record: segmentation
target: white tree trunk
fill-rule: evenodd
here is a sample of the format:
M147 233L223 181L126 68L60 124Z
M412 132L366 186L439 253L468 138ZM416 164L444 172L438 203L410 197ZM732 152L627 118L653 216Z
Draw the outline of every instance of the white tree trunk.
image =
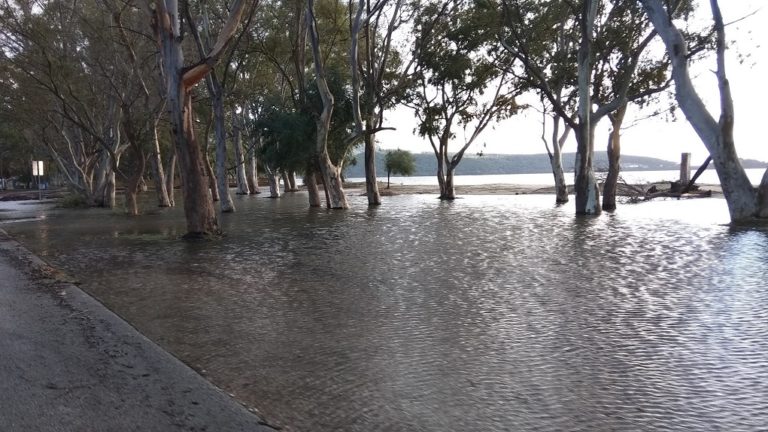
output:
M316 140L316 150L321 172L323 176L326 193L329 199L329 207L333 209L345 209L349 208L338 168L330 160L327 147L327 137L329 132L331 117L334 107L334 99L328 87L325 75L325 67L321 58L319 37L314 15L314 0L307 0L307 19L317 84L323 104L322 112L316 122L317 127Z
M246 167L245 160L242 149L241 136L242 125L238 113L233 112L233 145L235 153L237 187L236 193L240 195L246 195L250 194L248 183L246 177Z
M587 214L598 215L601 211L598 187L594 174L593 163L594 144L593 140L594 128L591 121L592 106L591 93L591 83L592 67L591 54L598 0L585 0L580 22L582 28L581 41L578 53L578 84L579 100L578 113L579 125L576 131L577 147L575 173L576 214Z

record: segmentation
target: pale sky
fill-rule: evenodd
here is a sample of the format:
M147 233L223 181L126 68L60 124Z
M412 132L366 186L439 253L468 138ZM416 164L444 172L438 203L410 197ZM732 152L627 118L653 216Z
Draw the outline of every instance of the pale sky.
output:
M767 40L768 6L764 0L729 0L720 2L725 22L729 23L756 11L754 15L725 28L728 41L734 41L726 55L727 59L726 71L731 84L735 109L735 137L739 157L768 161L768 143L763 132L763 123L768 121L766 105L768 98L768 51ZM682 112L678 110L676 122L660 118L646 119L622 130L622 154L656 157L673 161L679 160L681 152L692 152L692 165L699 165L707 156L707 151L686 120ZM492 130L490 125L466 153L473 154L484 148L485 153L504 153L523 154L546 153L541 139L541 115L533 109L495 126ZM380 149L402 148L414 152L432 152L428 141L412 134L416 123L411 109L401 108L389 113L387 126L394 126L398 131L385 131L377 134ZM696 88L716 118L720 117L717 84L713 72L716 66L713 57L693 66ZM597 129L595 150L604 150L607 143L608 123L605 119ZM648 114L637 114L634 110L627 114L625 125L633 124L633 117L644 117ZM575 152L576 142L572 139L564 147L564 152ZM701 1L702 13L710 14L709 1ZM457 141L448 148L453 152L464 142ZM740 64L737 54L750 56ZM462 131L456 131L460 139Z

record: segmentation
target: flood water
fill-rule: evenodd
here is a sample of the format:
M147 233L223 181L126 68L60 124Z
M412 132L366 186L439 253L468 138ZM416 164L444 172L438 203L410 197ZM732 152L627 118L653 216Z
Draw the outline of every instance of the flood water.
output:
M237 398L260 411L270 421L290 431L643 431L695 430L756 431L768 428L768 230L727 227L728 212L722 199L663 201L621 207L617 213L594 218L574 218L573 204L555 208L553 196L468 196L448 204L427 195L386 197L382 208L368 210L362 197L354 196L351 211L308 210L304 194L275 199L239 197L237 213L221 217L225 239L194 244L175 239L185 227L180 209L132 219L103 210L28 212L45 218L0 225L48 261L77 277L85 289L152 339Z

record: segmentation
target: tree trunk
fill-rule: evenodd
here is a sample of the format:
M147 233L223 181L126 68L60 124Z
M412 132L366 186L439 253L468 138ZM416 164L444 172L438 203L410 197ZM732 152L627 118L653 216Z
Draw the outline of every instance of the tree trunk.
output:
M280 198L279 181L279 174L276 169L271 169L265 166L266 174L270 191L270 198Z
M594 127L591 121L592 108L591 95L591 76L592 72L591 61L592 42L597 8L597 0L585 0L580 20L581 32L581 40L578 52L578 83L579 101L578 112L579 126L576 131L577 145L575 173L576 214L600 214L601 210L598 188L593 169L594 137Z
M291 192L296 192L299 190L297 184L296 179L296 175L295 171L289 171L287 175L288 181L290 188L289 188Z
M553 119L553 127L552 138L553 150L549 157L555 183L556 199L556 204L563 204L569 201L568 189L566 183L562 160L562 149L571 131L571 127L566 124L566 128L561 136L559 133L560 118L555 116Z
M443 188L441 189L441 193L440 200L455 200L456 196L455 194L454 181L455 166L449 164L446 171L445 176L445 180L443 184Z
M321 207L321 200L317 184L314 173L309 173L304 175L303 181L307 188L309 197L309 207Z
M439 150L436 155L437 159L437 178L439 186L440 194L439 198L442 199L447 195L446 176L446 166L444 154L444 145L441 141L439 144Z
M177 161L177 156L174 148L170 148L168 160L165 171L165 176L164 181L166 190L168 193L169 205L174 208L175 204L175 177Z
M217 182L217 178L214 173L212 165L208 153L203 150L204 166L203 168L206 176L207 182L211 197L213 202L216 202L220 201L220 197Z
M251 194L260 194L261 192L258 182L258 177L256 152L257 150L254 142L254 145L249 146L247 153L247 161L248 163L246 173L246 177L248 184L249 190Z
M184 238L199 238L220 232L211 194L209 191L211 186L206 175L206 166L209 170L211 165L205 160L195 137L193 118L191 90L181 88L182 83L178 83L180 91L173 92L169 101L171 108L171 124L175 139L176 151L178 155L182 184L182 189L185 213L187 221L187 233Z
M283 184L283 193L287 193L290 192L290 183L288 179L288 175L286 171L285 170L281 170L280 172L280 176Z
M688 69L688 59L685 39L669 18L661 0L640 0L655 29L663 41L672 64L672 76L675 83L676 98L681 109L711 155L729 210L732 222L745 222L757 217L765 217L757 191L750 182L737 155L733 135L734 116L733 105L729 83L725 73L725 40L724 27L717 0L710 0L717 38L717 76L720 93L721 111L720 121L716 121L709 112L693 86Z
M391 171L389 170L387 170L387 189L390 189L390 179Z
M241 131L242 129L239 116L236 112L232 112L233 120L233 145L235 153L237 187L236 193L240 195L246 195L250 194L248 183L246 177L246 169L245 160L242 149L241 136Z
M157 120L153 126L153 150L150 159L150 164L155 185L155 188L159 207L171 207L171 202L165 181L160 148L157 132Z
M138 154L137 157L139 166L130 178L126 181L125 188L125 205L127 214L131 216L138 216L140 213L138 205L138 200L137 198L140 191L144 170L145 172L146 162L143 154Z
M225 119L223 101L223 90L217 80L212 80L209 75L208 79L213 90L211 100L214 116L214 134L216 142L216 175L215 177L218 190L218 195L221 211L225 213L234 212L235 208L229 188L229 180L227 170L227 154L226 131Z
M620 156L621 152L620 141L621 136L620 131L628 104L624 104L617 110L616 114L610 117L612 125L612 130L609 136L607 151L609 166L608 172L603 189L603 198L602 209L606 211L612 211L616 209L616 201L617 185L620 172Z
M164 75L166 79L166 92L170 123L176 149L182 181L182 188L187 228L186 238L195 238L219 233L219 228L205 173L206 169L206 162L195 136L191 91L193 86L207 75L216 64L234 36L245 6L245 0L234 0L231 6L229 15L211 52L197 64L185 68L182 47L183 35L181 31L180 11L177 0L150 2L149 10L153 11L152 26L158 42Z
M338 169L333 165L328 154L327 141L334 104L334 99L329 89L325 76L325 67L321 57L319 37L314 12L314 0L307 0L307 20L317 85L323 104L322 112L316 122L316 151L330 208L335 209L345 209L349 208Z
M366 134L364 137L364 157L365 163L366 191L368 200L368 204L374 206L381 205L381 198L378 186L375 163L375 155L376 149L374 136L370 134ZM389 187L389 173L388 175L388 189ZM370 129L370 124L367 125Z

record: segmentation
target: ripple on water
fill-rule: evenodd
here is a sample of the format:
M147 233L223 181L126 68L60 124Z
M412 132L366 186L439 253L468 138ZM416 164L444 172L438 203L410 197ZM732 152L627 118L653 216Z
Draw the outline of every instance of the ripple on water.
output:
M382 208L368 210L362 197L351 197L354 209L345 213L305 209L305 195L276 199L238 198L238 213L221 216L228 237L216 242L187 244L174 239L184 228L179 209L136 220L92 212L55 212L41 222L10 224L8 230L55 263L84 281L83 287L152 338L230 392L293 431L347 431L730 430L759 430L768 424L768 233L760 230L734 230L720 224L728 219L722 200L668 201L621 207L618 213L597 218L573 218L570 207L554 207L549 196L474 196L444 204L429 196L387 197Z

